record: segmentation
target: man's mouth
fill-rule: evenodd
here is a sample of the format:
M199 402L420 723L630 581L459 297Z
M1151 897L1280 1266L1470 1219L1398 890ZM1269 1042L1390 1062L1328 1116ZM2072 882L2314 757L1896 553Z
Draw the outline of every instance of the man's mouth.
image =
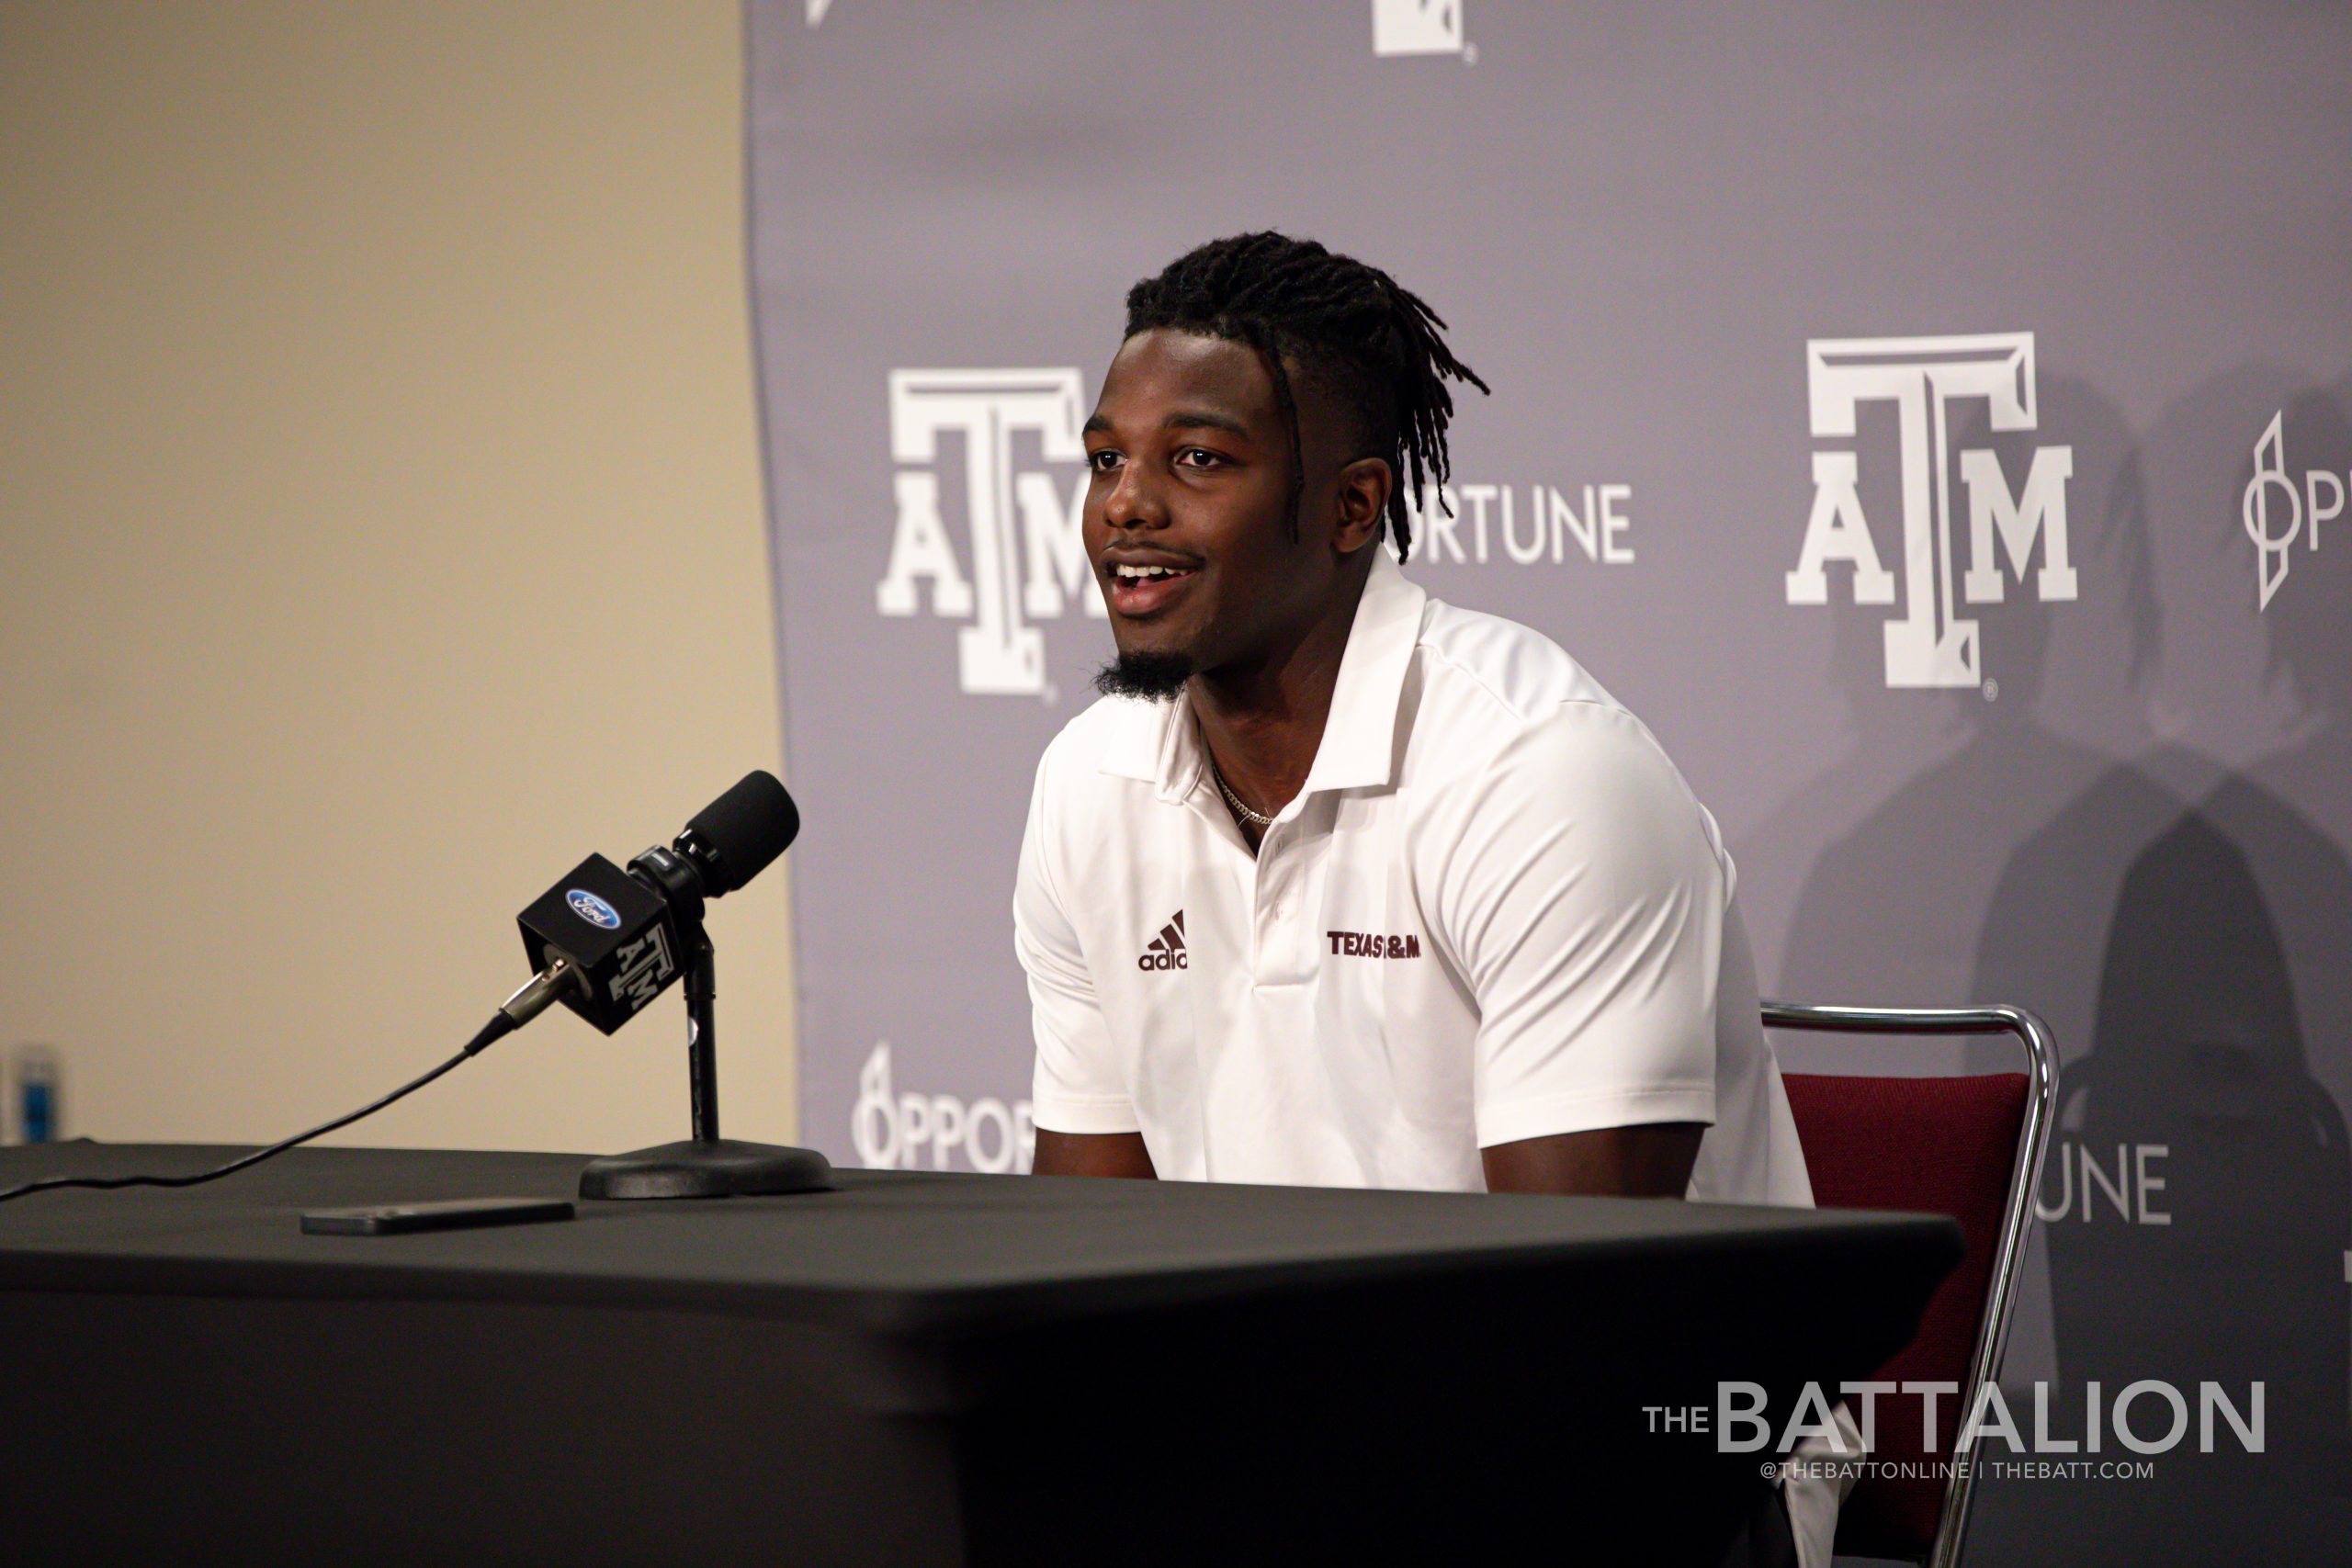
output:
M1198 567L1114 562L1108 565L1111 608L1124 616L1139 617L1153 615L1182 594L1198 573Z

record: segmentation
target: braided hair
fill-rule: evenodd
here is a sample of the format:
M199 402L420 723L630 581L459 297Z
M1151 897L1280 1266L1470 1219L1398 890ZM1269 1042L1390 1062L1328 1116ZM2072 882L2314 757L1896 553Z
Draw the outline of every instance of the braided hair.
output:
M1438 333L1446 324L1429 306L1384 272L1314 242L1261 231L1203 243L1128 291L1125 336L1163 327L1247 344L1267 365L1294 457L1287 520L1295 539L1305 477L1296 400L1284 356L1335 397L1350 419L1358 454L1387 460L1395 479L1385 509L1401 559L1411 548L1407 498L1444 484L1451 473L1446 432L1454 409L1448 378L1491 390L1478 376L1453 355Z

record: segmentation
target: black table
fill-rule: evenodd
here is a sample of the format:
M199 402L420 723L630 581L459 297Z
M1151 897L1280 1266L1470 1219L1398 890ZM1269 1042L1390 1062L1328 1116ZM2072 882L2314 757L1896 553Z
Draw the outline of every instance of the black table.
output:
M844 1171L837 1193L700 1202L586 1203L573 1223L386 1237L302 1235L300 1208L485 1195L571 1196L582 1156L308 1148L207 1188L40 1194L0 1207L0 1414L6 1539L34 1558L354 1562L1139 1562L1459 1561L1534 1538L1545 1561L1712 1561L1751 1495L1761 1454L1719 1453L1713 1437L1653 1433L1645 1407L1713 1404L1718 1379L1754 1381L1785 1411L1803 1382L1863 1378L1903 1344L1962 1245L1948 1219L1672 1203ZM59 1172L193 1171L228 1156L222 1148L77 1145L0 1152L0 1183Z

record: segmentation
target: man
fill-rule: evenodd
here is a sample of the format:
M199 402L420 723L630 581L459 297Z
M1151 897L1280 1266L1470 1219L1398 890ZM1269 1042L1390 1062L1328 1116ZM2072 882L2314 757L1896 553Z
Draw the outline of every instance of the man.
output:
M1126 331L1088 423L1084 541L1107 601L1118 657L1097 679L1103 695L1049 746L1038 771L1017 882L1015 942L1034 1000L1037 1173L1441 1190L1635 1195L1811 1205L1812 1194L1777 1066L1760 1030L1757 982L1719 830L1647 730L1570 657L1532 629L1430 601L1388 558L1410 553L1407 496L1448 477L1449 381L1486 386L1444 346L1439 316L1382 272L1309 243L1258 232L1204 244L1129 291ZM1805 1562L1826 1562L1837 1502L1792 1493Z

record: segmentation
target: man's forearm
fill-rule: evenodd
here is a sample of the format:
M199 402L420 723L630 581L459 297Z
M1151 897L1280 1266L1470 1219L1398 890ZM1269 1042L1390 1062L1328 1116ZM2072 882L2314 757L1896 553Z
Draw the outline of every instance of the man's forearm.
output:
M1158 1175L1140 1134L1080 1134L1038 1129L1032 1168L1034 1174L1152 1179Z
M1682 1197L1687 1191L1705 1127L1701 1123L1684 1122L1627 1126L1534 1138L1490 1146L1481 1151L1488 1191L1607 1196Z

